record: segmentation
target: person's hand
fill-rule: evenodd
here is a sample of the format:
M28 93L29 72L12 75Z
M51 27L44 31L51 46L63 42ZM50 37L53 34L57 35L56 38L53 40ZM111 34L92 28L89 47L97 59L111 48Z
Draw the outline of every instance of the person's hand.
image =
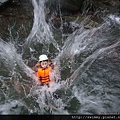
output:
M33 73L34 74L36 74L35 70Z
M52 63L51 68L54 69L54 64L53 65Z
M34 70L35 72L36 68L35 65L34 67L33 65L32 70Z

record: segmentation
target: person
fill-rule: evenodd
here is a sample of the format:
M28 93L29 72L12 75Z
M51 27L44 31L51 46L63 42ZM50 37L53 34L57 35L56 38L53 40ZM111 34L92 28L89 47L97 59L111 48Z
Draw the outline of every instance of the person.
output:
M39 80L41 84L41 86L45 85L46 84L49 88L49 84L53 81L50 79L50 71L51 73L53 68L54 70L54 66L53 63L49 61L47 55L43 54L39 56L39 60L37 64L36 64L34 68L33 68L36 73Z
M52 81L50 77L50 72L52 72L52 71L55 67L53 63L49 61L47 55L43 54L39 56L39 60L35 66L34 65L33 69L36 73L39 80L41 84L41 86L47 85L49 88L49 85ZM56 99L60 98L58 97L60 96L55 93L53 93L53 95Z

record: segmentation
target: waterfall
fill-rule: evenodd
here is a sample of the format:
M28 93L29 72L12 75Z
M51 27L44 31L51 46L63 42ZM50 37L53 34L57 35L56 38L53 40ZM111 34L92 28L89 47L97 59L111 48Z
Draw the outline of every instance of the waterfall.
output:
M56 42L51 31L49 26L46 22L45 17L45 13L44 9L45 9L44 3L45 5L45 0L38 1L36 0L32 0L32 2L34 9L34 21L32 29L30 34L27 39L25 44L27 45L25 46L28 46L32 44L34 42L45 44L49 44L52 43L58 51L59 49L60 51L58 43Z

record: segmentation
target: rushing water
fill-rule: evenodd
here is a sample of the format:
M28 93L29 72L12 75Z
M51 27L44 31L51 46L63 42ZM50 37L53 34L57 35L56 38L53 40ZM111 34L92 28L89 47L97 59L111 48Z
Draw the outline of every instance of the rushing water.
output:
M34 21L33 26L31 32L22 45L17 42L11 37L10 42L6 42L0 38L0 67L1 65L0 74L0 114L74 114L91 114L114 113L120 113L120 48L120 17L113 15L109 15L104 18L104 22L91 29L84 29L85 25L85 20L79 24L75 22L72 23L76 24L80 28L72 33L67 35L68 37L63 39L59 36L58 32L52 32L51 27L45 20L44 4L44 0L36 1L38 0L31 0L34 7ZM34 64L38 59L38 56L43 53L49 55L53 62L56 66L51 76L55 80L51 83L49 88L45 87L40 87L36 77L31 68L33 60ZM90 26L91 22L86 26ZM54 36L58 36L56 40ZM16 40L19 41L19 38Z

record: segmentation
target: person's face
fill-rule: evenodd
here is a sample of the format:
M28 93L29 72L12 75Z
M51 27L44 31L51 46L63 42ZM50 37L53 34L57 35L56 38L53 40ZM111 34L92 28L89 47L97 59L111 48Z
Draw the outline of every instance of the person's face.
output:
M48 66L48 62L47 61L43 61L39 64L41 64L42 68L46 68Z

